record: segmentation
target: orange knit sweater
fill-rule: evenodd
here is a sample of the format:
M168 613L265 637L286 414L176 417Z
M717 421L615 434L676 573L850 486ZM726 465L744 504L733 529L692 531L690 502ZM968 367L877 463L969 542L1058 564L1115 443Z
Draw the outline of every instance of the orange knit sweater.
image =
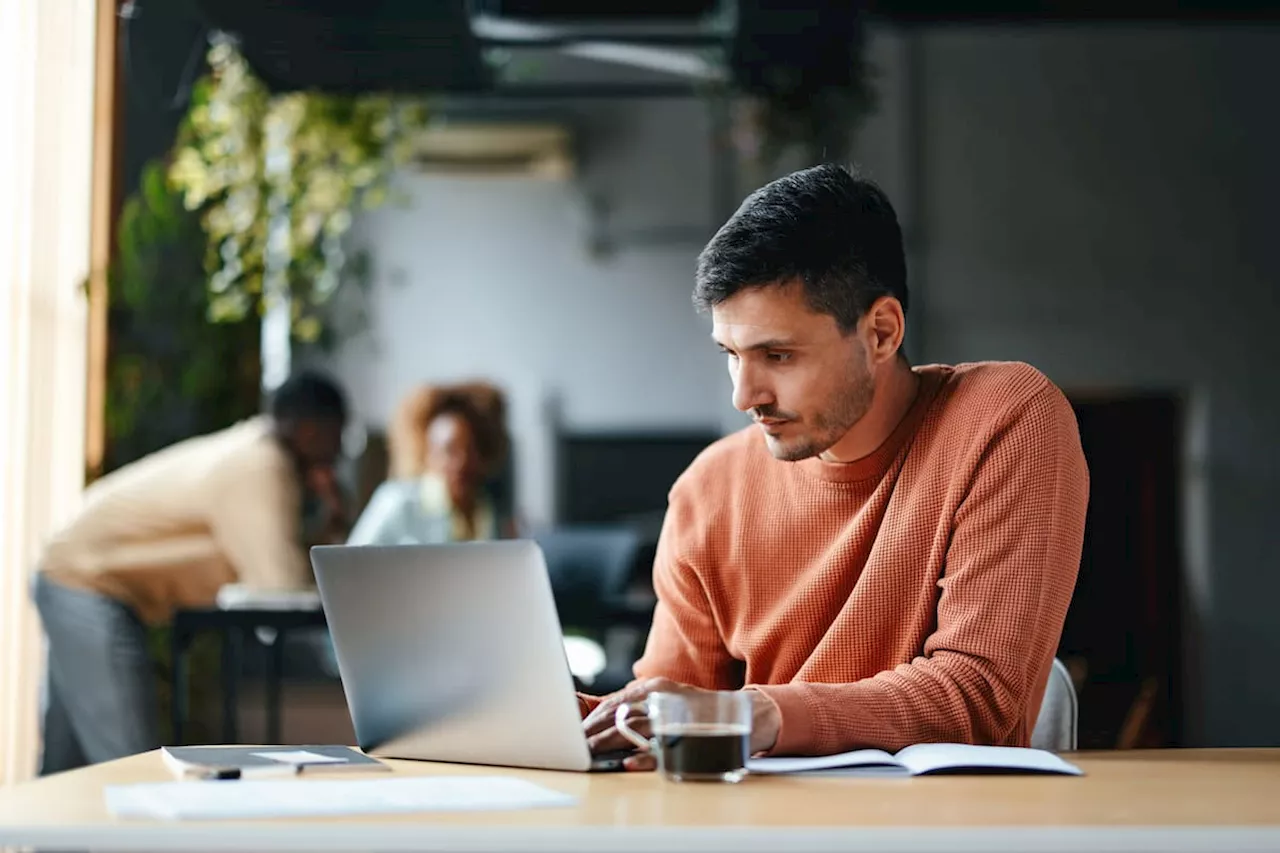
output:
M896 750L919 741L1027 745L1078 573L1089 481L1073 411L1062 393L1034 368L1013 362L915 368L922 379L916 400L890 438L873 454L850 464L772 459L757 428L750 427L707 448L673 486L653 573L659 600L645 653L633 668L637 678L661 676L704 688L731 689L753 686L769 694L781 710L781 730L772 754L826 754L864 746ZM584 696L584 712L598 701Z

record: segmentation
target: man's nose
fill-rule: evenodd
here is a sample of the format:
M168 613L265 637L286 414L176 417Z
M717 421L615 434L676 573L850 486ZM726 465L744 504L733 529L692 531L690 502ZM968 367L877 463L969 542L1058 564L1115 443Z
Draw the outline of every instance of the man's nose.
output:
M738 411L746 412L754 408L772 404L774 400L773 396L767 385L763 383L753 369L744 365L740 365L733 379L734 383L733 404Z

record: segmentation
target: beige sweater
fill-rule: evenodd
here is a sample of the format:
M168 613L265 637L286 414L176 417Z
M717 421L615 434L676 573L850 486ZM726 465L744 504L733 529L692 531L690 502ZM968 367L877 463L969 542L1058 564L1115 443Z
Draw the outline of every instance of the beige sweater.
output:
M130 605L145 622L165 622L177 606L209 606L223 584L238 581L260 589L289 589L314 583L300 537L300 490L293 463L272 433L272 421L263 415L212 434L182 441L111 473L88 487L79 516L47 544L38 568L61 585L95 591Z

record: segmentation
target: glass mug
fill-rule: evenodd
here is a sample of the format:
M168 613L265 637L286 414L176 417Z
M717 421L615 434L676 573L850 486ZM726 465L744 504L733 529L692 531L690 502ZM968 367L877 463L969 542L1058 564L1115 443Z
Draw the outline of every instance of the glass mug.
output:
M619 732L639 748L655 755L659 772L668 779L675 781L707 781L740 782L747 774L747 763L752 721L752 703L749 695L742 691L682 693L652 693L643 701L619 706L615 714L615 724ZM646 739L629 726L628 717L637 710L644 710L649 720L653 737Z

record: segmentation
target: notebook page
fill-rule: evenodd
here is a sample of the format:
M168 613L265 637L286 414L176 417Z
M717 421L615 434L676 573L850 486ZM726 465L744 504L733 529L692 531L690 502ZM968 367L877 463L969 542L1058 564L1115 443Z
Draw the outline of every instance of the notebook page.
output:
M765 757L748 759L749 772L763 774L777 774L822 771L857 768L875 768L902 771L902 766L893 756L881 750L866 749L825 756L805 757Z
M1048 751L1026 748L981 746L962 744L920 744L904 748L895 755L898 761L916 775L947 770L955 771L997 769L1026 772L1037 772L1072 775L1084 775L1080 769Z

